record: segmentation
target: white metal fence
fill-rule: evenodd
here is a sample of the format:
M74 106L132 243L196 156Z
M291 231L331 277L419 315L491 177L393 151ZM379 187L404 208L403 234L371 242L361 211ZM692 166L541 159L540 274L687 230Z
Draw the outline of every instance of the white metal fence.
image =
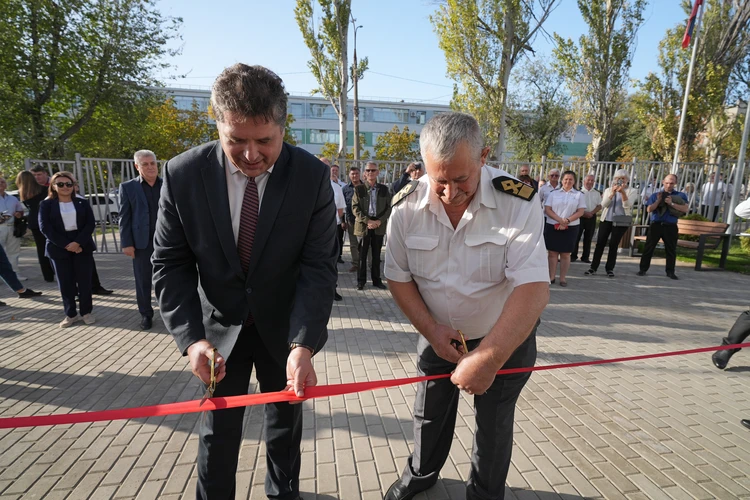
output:
M43 165L50 174L63 170L71 171L78 179L81 195L90 200L97 222L97 230L94 237L99 252L119 252L119 212L120 208L119 185L137 175L133 159L86 158L76 154L74 161L25 159L26 170L37 164ZM615 171L622 168L629 172L632 187L639 191L636 209L636 223L647 223L648 216L643 203L643 196L661 188L661 182L665 175L671 171L672 163L635 160L628 162L610 162L549 160L542 158L541 162L491 162L491 165L507 171L512 175L517 176L522 165L529 165L531 178L546 179L551 169L568 170L575 172L579 179L589 173L595 174L595 188L602 190L610 185ZM735 161L724 161L720 158L717 164L697 163L678 163L678 190L685 192L689 199L690 213L701 213L701 204L706 201L702 195L712 173L716 174L706 193L710 199L719 198L720 204L716 207L710 206L707 215L710 220L713 216L713 211L718 210L717 221L725 221L732 208L732 188L727 188L718 193L720 178L727 186L741 181L741 202L747 195L747 187L750 183L750 169L747 161L742 180L737 178L737 166ZM390 185L401 176L411 161L339 160L342 180L348 181L348 170L355 164L363 170L368 161L374 161L381 169L380 182ZM746 223L737 221L731 232L736 234L742 231Z

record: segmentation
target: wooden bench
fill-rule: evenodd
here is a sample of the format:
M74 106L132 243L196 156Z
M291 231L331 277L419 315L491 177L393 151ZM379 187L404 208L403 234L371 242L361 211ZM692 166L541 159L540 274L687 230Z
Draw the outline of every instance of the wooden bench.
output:
M724 269L729 249L729 236L726 232L729 224L714 222L678 219L678 235L690 235L699 237L699 241L690 241L678 239L677 246L690 249L697 250L696 259L695 270L698 271L702 270L702 260L706 249L716 249L721 242L722 246L719 268ZM648 225L634 225L632 228L630 256L636 256L637 243L647 239L646 232Z

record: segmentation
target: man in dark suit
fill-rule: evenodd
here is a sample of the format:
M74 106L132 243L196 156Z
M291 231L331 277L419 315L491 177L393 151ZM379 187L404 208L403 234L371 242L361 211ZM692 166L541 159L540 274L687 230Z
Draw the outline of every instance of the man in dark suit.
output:
M367 280L367 267L368 251L372 249L371 270L371 277L374 287L381 289L387 289L380 276L381 250L386 231L387 221L391 211L391 200L390 191L386 185L377 182L380 171L376 163L368 162L365 168L365 182L355 187L354 193L352 197L352 211L355 217L355 234L359 239L359 249L358 290L363 290Z
M139 150L134 155L134 164L140 175L120 185L120 231L122 251L133 260L138 308L141 315L141 330L149 330L152 326L153 310L151 297L153 268L151 262L153 251L153 239L155 232L162 179L158 177L158 168L156 156L151 150Z
M183 355L188 355L193 373L207 385L210 378L209 360L215 353L218 370L215 397L247 394L253 364L261 392L292 390L302 398L305 388L317 384L310 357L324 346L334 295L338 251L333 194L328 167L303 150L283 143L288 99L281 79L267 68L237 64L224 70L213 85L211 101L221 139L192 149L170 160L162 169L163 183L154 244L154 284L163 319ZM244 408L209 411L200 426L197 498L234 499ZM265 495L280 500L299 499L300 445L302 433L302 406L279 403L265 405L266 467Z

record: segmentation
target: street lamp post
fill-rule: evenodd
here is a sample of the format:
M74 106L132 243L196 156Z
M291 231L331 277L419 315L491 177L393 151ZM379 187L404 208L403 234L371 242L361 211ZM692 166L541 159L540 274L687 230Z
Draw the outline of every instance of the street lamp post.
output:
M354 138L354 154L355 166L360 159L360 147L359 124L358 91L358 68L356 46L357 29L364 27L360 25L356 25L356 20L352 15L351 20L354 29L354 42L352 74L354 96L353 113L353 120L354 128L353 132Z

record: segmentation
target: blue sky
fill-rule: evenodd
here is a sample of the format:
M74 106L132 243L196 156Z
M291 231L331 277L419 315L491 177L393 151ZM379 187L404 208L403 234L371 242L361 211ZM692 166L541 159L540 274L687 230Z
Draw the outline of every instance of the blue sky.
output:
M182 55L170 59L176 68L159 76L167 84L177 83L192 86L209 86L223 68L237 62L266 65L282 77L288 91L307 94L316 84L306 65L310 53L304 44L293 14L295 0L215 0L211 3L194 0L162 0L157 4L164 14L182 17ZM452 83L445 75L445 61L428 17L437 8L433 0L352 0L352 12L362 26L357 35L358 57L368 56L370 70L359 84L360 98L373 97L448 103L451 97ZM687 20L678 0L651 0L644 12L645 21L639 34L630 78L639 79L657 69L658 44L667 29ZM577 39L586 29L575 0L563 0L545 25L548 32ZM542 35L533 43L537 54L550 55L552 46ZM187 78L171 79L174 74L187 74Z

